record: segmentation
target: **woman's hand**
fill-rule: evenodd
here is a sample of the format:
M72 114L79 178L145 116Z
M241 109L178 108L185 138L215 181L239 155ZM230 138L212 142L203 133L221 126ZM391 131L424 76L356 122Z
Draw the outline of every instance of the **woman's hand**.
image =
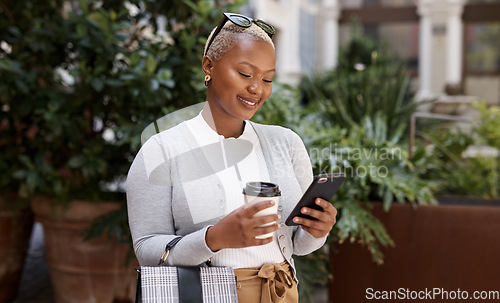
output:
M316 238L320 238L326 236L334 226L336 222L337 209L333 205L327 201L318 197L315 201L316 204L323 208L323 212L315 209L304 207L301 209L301 213L306 214L317 219L317 221L300 217L294 217L293 221L301 225L302 229L303 229Z
M224 248L239 248L253 246L264 245L272 242L272 236L261 240L254 237L276 231L279 227L278 222L264 227L259 226L268 223L277 222L280 217L276 214L253 218L253 216L259 211L274 205L275 201L264 201L255 204L245 209L243 205L226 216L216 224L208 229L206 235L206 242L209 248L213 251L217 251Z

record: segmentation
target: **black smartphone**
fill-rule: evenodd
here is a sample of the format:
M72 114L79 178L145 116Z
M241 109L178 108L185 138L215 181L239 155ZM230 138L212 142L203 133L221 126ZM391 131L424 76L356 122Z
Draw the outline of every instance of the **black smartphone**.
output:
M330 173L326 174L322 174L315 176L313 181L297 204L284 223L289 226L295 226L299 224L293 222L293 218L297 216L309 219L315 220L317 219L301 213L301 208L306 207L316 209L322 211L322 208L315 203L315 198L321 198L327 201L329 201L341 186L346 177L345 173Z

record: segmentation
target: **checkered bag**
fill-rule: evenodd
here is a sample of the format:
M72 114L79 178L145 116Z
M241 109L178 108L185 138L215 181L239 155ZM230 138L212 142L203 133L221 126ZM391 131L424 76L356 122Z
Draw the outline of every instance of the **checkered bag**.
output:
M137 269L138 273L136 299L136 303L183 303L187 302L192 303L230 303L237 302L236 277L232 268L228 267L211 267L199 266L189 267L149 266L142 266ZM168 244L164 253L160 261L160 265L165 261L170 249L179 241L181 237L177 237Z

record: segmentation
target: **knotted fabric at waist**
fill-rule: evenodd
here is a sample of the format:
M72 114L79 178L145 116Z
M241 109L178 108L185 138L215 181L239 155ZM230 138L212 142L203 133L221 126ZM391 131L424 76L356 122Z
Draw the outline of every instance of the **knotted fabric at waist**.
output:
M255 302L268 303L277 303L275 302L289 303L298 302L297 287L292 275L292 271L287 261L284 262L271 264L266 262L262 267L242 268L234 270L237 277L238 297L239 302L245 302L244 298L240 298L240 289L245 291L245 288L254 288L260 286L260 299Z

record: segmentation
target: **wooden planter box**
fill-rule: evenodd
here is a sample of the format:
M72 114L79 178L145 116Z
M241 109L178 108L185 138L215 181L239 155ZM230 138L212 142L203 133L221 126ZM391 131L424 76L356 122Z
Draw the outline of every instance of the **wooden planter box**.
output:
M334 276L329 288L329 302L340 303L382 302L465 302L450 300L452 295L456 295L458 290L467 292L470 297L474 291L500 291L500 203L496 202L471 203L462 201L453 204L448 201L445 205L416 207L409 205L394 204L388 213L384 212L380 203L375 204L374 213L383 223L396 244L395 248L384 249L384 264L379 266L373 262L367 249L357 244L345 243L337 246L338 253L330 253ZM449 299L439 296L424 300L412 300L407 298L403 300L373 300L374 291L399 291L402 287L404 291L434 291L434 287L449 292ZM495 301L481 300L481 302L500 302L499 298ZM367 292L368 287L374 290Z

